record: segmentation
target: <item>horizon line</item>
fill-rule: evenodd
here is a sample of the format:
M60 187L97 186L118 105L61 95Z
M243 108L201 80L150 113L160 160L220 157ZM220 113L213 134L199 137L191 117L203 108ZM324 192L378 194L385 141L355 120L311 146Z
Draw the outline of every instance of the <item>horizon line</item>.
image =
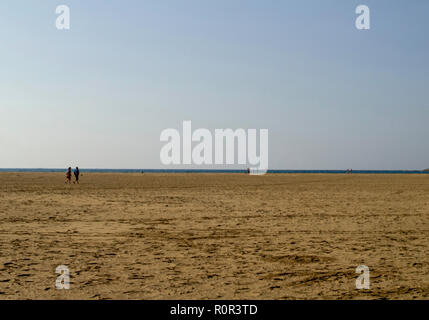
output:
M83 171L87 170L108 171L127 171L125 170L134 171L247 171L248 168L230 168L226 169L218 168L109 168L79 167L79 169ZM420 172L424 172L429 170L429 168L423 169L355 169L351 168L341 169L294 169L272 168L267 171L345 171L349 170L358 171L384 171L391 172L405 171ZM7 167L3 168L0 168L0 171L15 170L67 170L67 167Z

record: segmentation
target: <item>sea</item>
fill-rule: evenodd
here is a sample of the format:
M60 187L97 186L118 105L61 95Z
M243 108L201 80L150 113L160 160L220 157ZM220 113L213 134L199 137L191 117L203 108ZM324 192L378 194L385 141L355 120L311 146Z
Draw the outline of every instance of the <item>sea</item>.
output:
M99 173L247 173L247 170L207 169L90 169L80 168L80 172ZM292 174L315 174L319 173L328 174L342 174L346 173L346 170L298 170L278 169L268 170L267 173L276 174L282 173L283 174L287 173ZM353 169L353 174L429 174L429 171L417 170L357 170ZM65 172L67 169L59 168L0 168L0 172L37 172L41 173L46 172Z

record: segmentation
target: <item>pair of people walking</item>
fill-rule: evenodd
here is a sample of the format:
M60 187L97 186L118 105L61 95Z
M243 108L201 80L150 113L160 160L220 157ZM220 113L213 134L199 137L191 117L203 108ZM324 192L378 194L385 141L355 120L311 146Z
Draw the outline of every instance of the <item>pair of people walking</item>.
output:
M72 174L72 170L70 166L67 170L66 175L66 183L70 184L71 182ZM75 181L72 183L76 183L79 184L79 180L80 172L78 167L77 166L73 172L73 173L75 177Z

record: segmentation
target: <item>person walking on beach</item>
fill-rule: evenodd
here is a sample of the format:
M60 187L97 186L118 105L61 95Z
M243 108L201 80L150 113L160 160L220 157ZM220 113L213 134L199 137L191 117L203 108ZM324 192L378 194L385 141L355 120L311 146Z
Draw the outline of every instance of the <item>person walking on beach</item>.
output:
M80 172L78 167L77 166L75 170L74 171L75 181L78 185L79 183L79 178Z
M67 170L66 175L66 183L70 184L71 182L71 168L70 166Z

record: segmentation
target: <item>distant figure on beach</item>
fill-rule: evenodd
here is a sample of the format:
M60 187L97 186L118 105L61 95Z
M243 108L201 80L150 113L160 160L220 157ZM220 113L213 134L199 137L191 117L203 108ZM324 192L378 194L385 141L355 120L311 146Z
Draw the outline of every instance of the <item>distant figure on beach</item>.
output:
M71 168L70 166L67 170L66 175L66 182L64 182L70 184L71 182Z
M79 178L80 172L78 167L76 167L74 171L75 181L78 185L79 183Z

